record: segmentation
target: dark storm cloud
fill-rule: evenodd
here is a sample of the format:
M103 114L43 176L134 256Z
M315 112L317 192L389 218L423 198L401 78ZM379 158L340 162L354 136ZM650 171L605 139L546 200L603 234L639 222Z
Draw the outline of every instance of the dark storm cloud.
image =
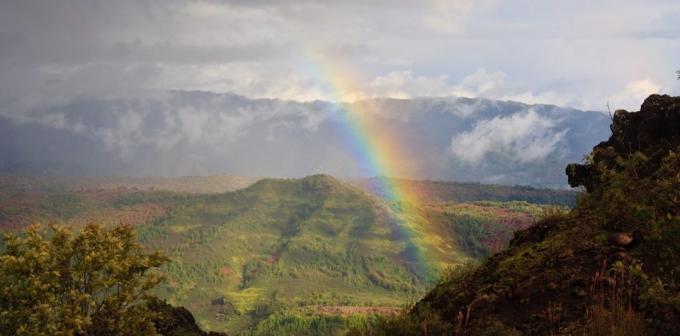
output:
M406 1L181 1L74 1L14 1L0 2L0 114L18 116L33 110L66 103L77 97L130 97L169 89L232 92L249 96L301 100L330 99L328 78L318 72L309 55L319 55L331 64L337 61L357 74L352 92L339 92L350 99L383 96L399 97L460 95L550 103L600 109L608 100L615 107L635 108L641 97L653 91L677 92L679 86L673 75L680 50L678 15L680 6L676 1L569 1L539 2L521 0L510 3L496 0Z

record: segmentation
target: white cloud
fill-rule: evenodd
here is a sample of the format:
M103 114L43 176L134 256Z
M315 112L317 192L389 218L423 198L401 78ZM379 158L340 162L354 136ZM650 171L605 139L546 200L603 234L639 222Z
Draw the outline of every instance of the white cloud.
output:
M491 93L500 91L505 85L506 74L500 71L489 73L486 69L482 68L477 70L473 73L463 78L460 84L456 85L454 88L454 92L461 96L466 96L471 97L491 94Z
M507 80L508 75L501 71L491 71L481 68L462 78L458 83L452 81L450 77L444 75L431 77L414 75L413 70L408 70L391 72L383 76L379 76L371 80L362 90L365 94L360 98L377 97L408 98L430 96L479 97L493 99L518 101L530 104L548 104L567 105L575 99L567 91L563 94L550 90L534 92L526 85L520 82Z
M545 158L556 150L558 145L568 130L558 131L554 130L555 123L549 119L542 117L532 110L525 112L517 113L507 117L496 117L492 119L478 122L472 130L454 136L449 147L449 152L459 159L471 163L478 163L488 155L493 153L500 154L508 159L522 163L537 161Z
M463 33L464 21L473 4L474 1L468 0L446 1L442 0L434 1L434 6L437 10L428 15L423 18L424 25L436 33L445 34L459 34Z
M614 94L608 98L608 101L612 107L618 109L619 107L631 110L638 110L638 108L646 97L653 93L660 93L666 91L661 85L654 82L648 78L635 80L626 83L624 89Z
M417 96L425 96L450 95L450 89L447 84L447 76L430 77L424 76L414 76L413 72L409 70L404 71L399 71L391 72L383 76L379 76L370 81L367 86L363 91L367 92L369 97L411 98Z

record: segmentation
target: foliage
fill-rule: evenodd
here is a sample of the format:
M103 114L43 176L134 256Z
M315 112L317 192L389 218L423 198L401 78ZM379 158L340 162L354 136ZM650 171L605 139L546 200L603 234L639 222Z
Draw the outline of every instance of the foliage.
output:
M483 258L503 250L512 237L515 230L527 227L540 218L546 216L547 213L558 214L567 211L563 206L534 204L521 201L506 202L486 201L477 201L477 202L458 204L448 204L442 205L449 227L455 234L452 235L458 245L472 256L478 258Z
M506 202L480 200L474 197L492 197L486 194L498 188L511 198L528 193L534 197L571 196L567 194L534 189L495 186L491 189L477 184L465 185L475 203L432 203L420 209L423 216L407 219L415 235L409 237L396 234L393 216L384 202L347 183L325 176L313 176L302 179L264 179L245 189L221 194L183 194L160 191L144 191L127 189L67 191L42 194L15 194L6 220L49 221L80 228L90 221L112 226L120 222L134 224L138 241L148 249L160 249L173 259L159 269L168 279L152 292L172 304L189 308L203 328L233 333L253 327L282 314L282 310L299 309L314 311L315 307L398 307L421 296L433 283L412 265L423 261L411 250L436 245L428 259L432 264L432 277L447 266L484 256L506 245L514 228L527 226L537 218L545 206L520 201ZM271 297L276 292L277 304L272 306ZM458 185L441 184L447 189Z
M348 335L362 336L367 335L448 335L459 335L464 333L466 320L470 317L471 311L467 311L467 316L463 314L457 316L455 321L443 318L439 313L425 306L416 307L412 305L395 315L378 317L370 324L370 328L350 328ZM465 295L474 284L474 276L478 265L472 262L448 267L440 273L438 284L433 290L446 286L455 288L452 292Z
M407 180L392 178L377 177L369 179L353 181L353 184L374 194L385 196L387 192L383 189L385 185L399 185L401 189L407 190L412 197L428 203L465 203L479 201L510 202L526 202L536 204L544 204L566 206L573 206L577 193L568 190L545 189L528 186L514 186L444 181L414 180Z
M617 261L610 269L606 270L606 264L603 265L602 271L595 274L591 285L584 333L593 336L641 336L646 334L644 330L644 316L634 308L633 303L635 291L639 284L645 277L640 265L636 262L626 265L621 261Z
M595 166L603 178L605 187L586 196L580 203L580 209L602 223L607 230L614 232L632 232L637 239L645 239L645 244L633 251L633 255L644 262L643 280L635 291L636 299L650 316L646 321L660 332L667 332L674 329L674 323L664 316L680 316L680 284L677 279L680 272L680 247L677 243L680 239L680 146L676 150L656 154L656 158L648 156L640 152L634 152L626 161L620 156L612 155L616 164L607 166L600 164Z
M346 329L346 322L345 318L338 316L328 316L324 315L310 316L304 316L292 313L278 313L270 316L258 324L251 330L246 332L245 335L252 336L262 335L273 336L302 335L329 335L334 334Z
M104 229L96 225L89 225L78 234L53 226L47 231L35 226L30 227L24 235L5 234L5 247L0 259L0 335L156 335L152 320L155 316L145 305L149 291L163 279L153 270L168 260L159 253L145 253L142 247L135 242L132 227L126 226Z
M540 220L525 230L515 232L509 248L489 258L473 272L461 273L451 272L449 280L441 281L398 322L406 328L415 327L431 314L454 327L455 334L476 335L677 335L680 318L680 244L680 97L652 96L647 99L638 113L616 111L610 139L597 145L585 163L568 165L567 172L571 186L584 186L587 192L578 199L576 207L570 212L547 210ZM382 325L374 332L379 334L391 329L391 325Z
M455 330L451 323L443 319L437 314L431 311L420 311L415 314L409 314L407 309L399 314L388 316L377 316L368 326L356 327L351 327L347 333L348 336L399 336L422 335L452 335Z

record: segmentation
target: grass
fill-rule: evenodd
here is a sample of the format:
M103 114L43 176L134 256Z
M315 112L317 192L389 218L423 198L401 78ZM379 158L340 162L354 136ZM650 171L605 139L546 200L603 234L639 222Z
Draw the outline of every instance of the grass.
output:
M602 270L594 275L589 292L589 304L587 310L585 330L586 335L595 336L641 336L646 334L644 327L644 316L633 307L633 293L635 289L635 277L626 267L623 263L619 262L610 269L607 269L607 263L603 264Z

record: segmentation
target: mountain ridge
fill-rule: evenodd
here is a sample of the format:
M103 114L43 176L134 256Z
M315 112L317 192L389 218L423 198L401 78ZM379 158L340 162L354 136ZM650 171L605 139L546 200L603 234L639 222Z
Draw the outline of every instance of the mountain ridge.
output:
M342 117L346 112L341 106L321 101L303 103L273 99L252 99L239 95L186 91L170 91L162 94L126 99L79 99L24 115L19 119L9 117L12 111L4 111L0 120L0 172L19 174L62 175L167 176L221 174L282 177L299 177L320 173L347 178L364 177L361 168L364 163L354 156ZM550 105L531 105L474 98L445 97L441 98L418 98L403 100L378 98L353 103L371 105L371 118L388 132L399 134L402 150L410 155L417 175L403 177L410 178L559 187L568 186L562 175L549 173L572 161L579 161L590 145L605 138L608 117L599 112L587 112Z

